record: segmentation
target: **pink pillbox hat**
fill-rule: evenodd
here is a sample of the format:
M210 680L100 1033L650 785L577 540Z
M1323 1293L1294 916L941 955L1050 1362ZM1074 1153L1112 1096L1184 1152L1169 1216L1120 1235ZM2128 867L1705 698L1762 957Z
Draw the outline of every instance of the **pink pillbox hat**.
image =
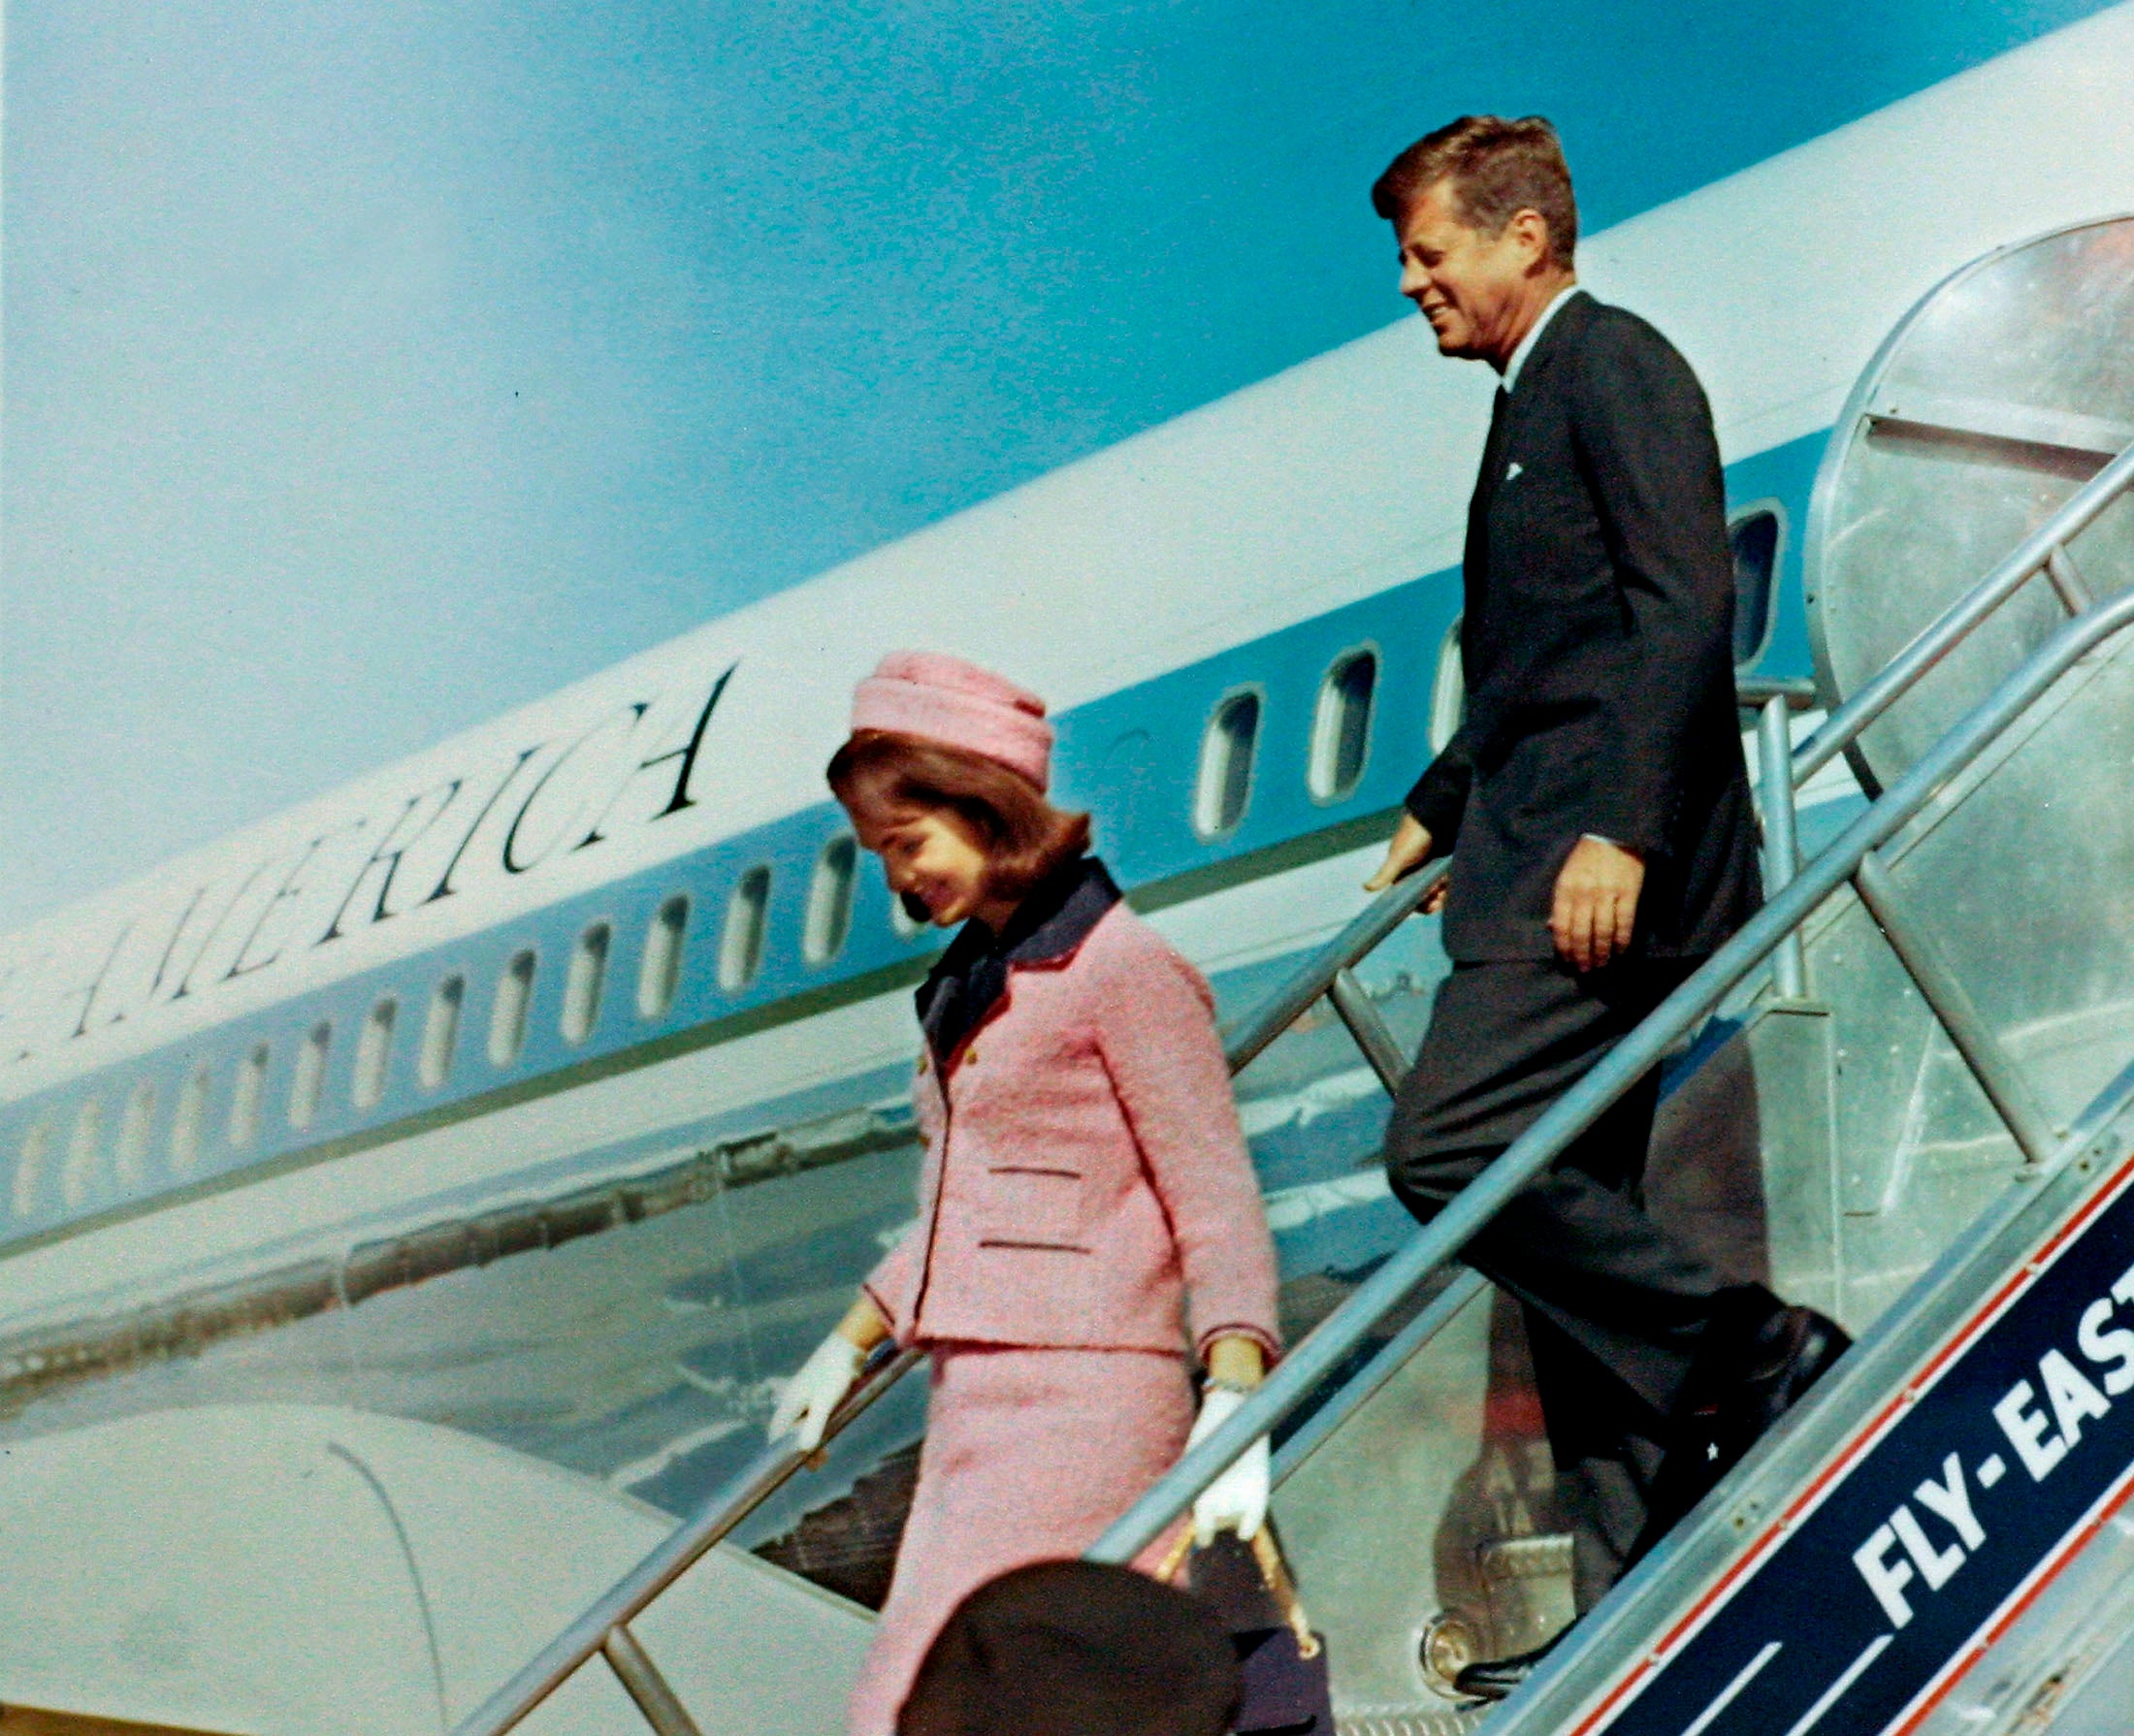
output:
M1042 794L1049 787L1050 753L1055 736L1041 698L980 666L945 654L918 651L889 653L855 691L851 729L889 731L917 737L999 762L1030 781Z

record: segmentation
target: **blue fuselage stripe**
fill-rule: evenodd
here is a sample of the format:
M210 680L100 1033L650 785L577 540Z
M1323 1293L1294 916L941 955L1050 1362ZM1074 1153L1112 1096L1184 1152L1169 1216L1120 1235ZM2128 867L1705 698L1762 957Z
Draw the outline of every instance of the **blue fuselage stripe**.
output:
M881 877L861 869L846 942L832 959L811 962L801 943L811 873L824 846L846 829L842 814L828 801L501 926L306 994L23 1099L0 1109L0 1238L12 1242L139 1208L146 1201L316 1160L766 1027L909 983L941 941L898 931ZM1334 846L1360 822L1394 809L1428 757L1429 705L1441 649L1462 603L1457 567L1422 576L1073 709L1059 717L1054 797L1096 815L1098 843L1125 885L1137 888L1278 871L1285 847ZM1728 470L1734 502L1778 501L1786 523L1772 628L1755 666L1761 675L1806 676L1811 666L1799 565L1800 531L1824 433L1740 460ZM1314 797L1307 776L1314 711L1329 669L1344 653L1368 646L1380 659L1368 750L1353 787L1331 800ZM1223 696L1246 688L1262 700L1252 780L1242 820L1224 836L1204 837L1193 825L1194 791L1206 724ZM722 986L716 955L729 899L746 872L762 864L772 870L761 962L746 986ZM639 974L647 938L662 907L679 892L691 900L682 972L671 1005L652 1017L640 1015ZM571 951L587 929L604 921L613 935L598 1014L577 1042L564 1034L564 997ZM491 1058L491 1028L496 990L514 958L531 948L536 960L522 1046L501 1064ZM452 1062L434 1086L417 1077L424 1025L436 985L457 975L466 984ZM383 1083L357 1106L358 1031L385 998L398 1004ZM182 1173L170 1161L172 1116L188 1078L207 1069L197 1156ZM288 1112L305 1036L324 1024L332 1032L309 1123L293 1127ZM231 1144L232 1104L242 1061L265 1046L257 1130L242 1147ZM146 1081L153 1087L152 1141L116 1166L112 1153L130 1100ZM89 1121L97 1151L81 1149Z

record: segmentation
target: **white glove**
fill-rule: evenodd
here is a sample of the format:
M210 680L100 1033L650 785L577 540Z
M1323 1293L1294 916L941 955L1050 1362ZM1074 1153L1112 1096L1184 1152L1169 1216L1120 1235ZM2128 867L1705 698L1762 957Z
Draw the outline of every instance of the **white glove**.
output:
M831 1414L852 1387L866 1361L866 1353L835 1330L811 1354L796 1373L787 1381L773 1413L767 1434L774 1439L797 1428L796 1447L803 1453L812 1453L820 1444Z
M1271 1478L1269 1442L1264 1435L1253 1442L1193 1503L1193 1521L1196 1543L1204 1547L1212 1542L1216 1530L1233 1529L1243 1541L1250 1541L1263 1525L1269 1504ZM1246 1396L1228 1389L1209 1386L1188 1438L1188 1451L1212 1434L1241 1407Z

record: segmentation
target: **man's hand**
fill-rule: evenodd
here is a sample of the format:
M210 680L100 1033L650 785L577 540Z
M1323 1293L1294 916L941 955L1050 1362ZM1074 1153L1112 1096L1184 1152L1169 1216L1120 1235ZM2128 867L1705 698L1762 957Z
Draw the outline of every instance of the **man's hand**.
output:
M1420 869L1428 860L1431 851L1431 833L1408 814L1404 812L1379 868L1364 884L1364 889L1374 893L1382 891ZM1428 893L1419 908L1422 915L1436 914L1443 908L1449 886L1449 880L1443 880Z
M1431 833L1409 815L1404 812L1381 865L1364 884L1364 889L1375 893L1386 889L1422 867L1430 856ZM1443 906L1448 883L1441 882L1426 898L1421 908L1423 914L1433 914Z
M1589 836L1581 838L1571 851L1556 882L1549 924L1559 955L1580 972L1600 968L1629 949L1645 870L1641 853Z

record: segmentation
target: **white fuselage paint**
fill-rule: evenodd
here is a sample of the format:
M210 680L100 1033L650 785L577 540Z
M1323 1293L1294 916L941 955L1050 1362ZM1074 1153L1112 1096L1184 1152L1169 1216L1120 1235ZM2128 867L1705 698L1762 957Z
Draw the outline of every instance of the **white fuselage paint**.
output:
M1439 364L1422 322L1407 319L1090 457L0 940L0 1102L29 1095L377 966L480 932L821 802L820 769L842 735L850 686L886 649L918 640L1007 669L1065 710L1456 562L1493 379L1486 369ZM1588 287L1651 318L1689 357L1706 385L1730 463L1827 428L1882 337L1933 282L1981 252L2044 229L2134 207L2134 4L2121 5L1587 241L1578 258ZM892 1063L912 1047L908 1001L898 994L840 1010L312 1169L28 1251L0 1267L0 1319L20 1320L262 1248L333 1240L353 1223L672 1121L679 1114ZM1355 900L1298 915L1355 864L1347 860L1169 913L1165 922L1205 967L1326 932Z

